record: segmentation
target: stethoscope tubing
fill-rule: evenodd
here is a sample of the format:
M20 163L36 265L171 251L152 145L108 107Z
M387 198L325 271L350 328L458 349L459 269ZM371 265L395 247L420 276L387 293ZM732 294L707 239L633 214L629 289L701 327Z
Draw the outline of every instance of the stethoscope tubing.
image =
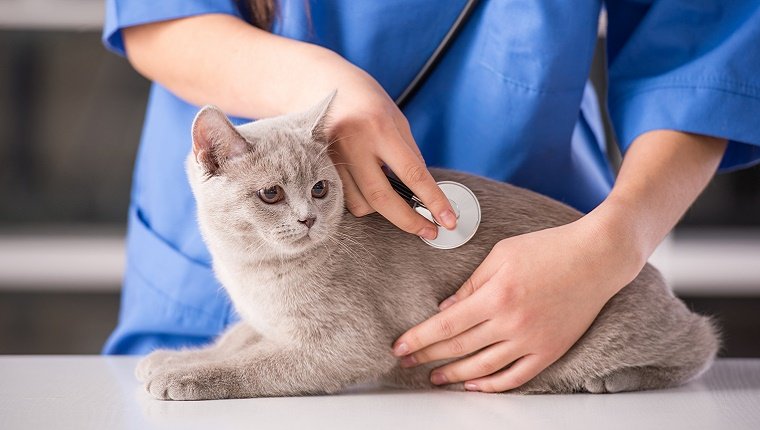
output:
M413 79L396 99L395 104L402 110L419 90L451 46L471 15L478 3L478 0L468 0L453 23L436 48ZM406 185L396 178L386 174L393 189L412 206L425 207L422 203Z
M395 99L395 104L402 110L418 91L453 43L456 37L462 29L478 3L478 0L468 0L462 9L452 25L433 52L413 79L399 96Z

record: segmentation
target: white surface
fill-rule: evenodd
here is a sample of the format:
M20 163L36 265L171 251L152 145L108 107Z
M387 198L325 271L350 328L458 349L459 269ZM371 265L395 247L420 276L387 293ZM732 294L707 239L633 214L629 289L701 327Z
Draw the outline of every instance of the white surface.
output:
M47 231L32 231L11 233L0 233L0 290L45 291L118 291L125 263L123 234L119 229L96 229L81 227L64 231L49 227ZM692 295L709 295L736 296L760 294L760 231L755 230L737 231L691 231L682 232L675 239L669 238L658 249L650 260L665 276L678 293Z
M104 12L104 0L0 0L0 29L27 30L100 30L103 24Z
M670 390L604 395L578 394L571 395L527 396L431 391L404 392L369 388L357 389L340 395L291 398L270 398L212 401L174 402L154 400L146 395L131 374L137 359L125 357L22 357L0 356L0 428L5 430L28 429L147 429L151 428L278 429L479 429L610 429L754 429L760 429L760 360L721 360L702 378L680 388Z

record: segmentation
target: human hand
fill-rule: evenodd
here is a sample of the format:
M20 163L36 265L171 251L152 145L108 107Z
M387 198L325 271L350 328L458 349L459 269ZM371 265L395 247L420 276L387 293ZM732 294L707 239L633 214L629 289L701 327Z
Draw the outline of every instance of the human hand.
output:
M448 228L455 227L456 219L449 202L428 171L411 133L407 120L383 89L371 76L336 53L320 46L279 36L257 28L236 17L220 14L204 14L196 16L134 26L124 30L129 60L141 73L158 82L180 97L197 105L214 104L230 115L252 118L269 117L306 109L337 88L338 93L332 104L328 133L333 141L331 154L344 184L346 204L351 213L359 217L376 211L403 230L431 239L436 237L437 229L435 225L411 209L392 189L381 168L384 163L402 180L431 211L438 223ZM240 79L241 76L255 76L257 79Z
M621 237L591 220L583 219L569 224L513 237L500 241L457 293L440 304L441 312L404 333L394 344L393 354L401 358L401 367L410 367L439 360L468 356L436 368L431 373L431 383L438 384L464 382L467 390L497 392L513 389L527 382L563 355L586 331L607 301L621 288L633 279L644 264L622 245Z
M431 212L438 223L452 230L456 224L456 217L447 198L440 189L426 167L422 156L413 138L408 122L403 114L383 89L370 75L341 59L332 59L338 63L329 78L341 83L330 112L329 133L333 142L331 155L343 183L347 209L356 216L363 216L376 211L402 230L433 240L437 234L437 227L410 208L408 204L394 192L382 170L382 165L387 165L415 194Z

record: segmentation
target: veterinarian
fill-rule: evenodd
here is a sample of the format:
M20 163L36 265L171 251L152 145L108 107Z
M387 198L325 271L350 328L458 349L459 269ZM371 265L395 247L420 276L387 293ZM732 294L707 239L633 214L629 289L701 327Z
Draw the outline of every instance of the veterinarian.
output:
M345 185L348 209L357 217L376 211L403 230L424 237L435 237L434 225L412 211L391 189L379 166L386 163L431 209L440 223L450 228L457 222L423 162L484 175L525 187L572 205L587 214L572 224L502 240L455 296L443 301L440 313L399 337L392 349L406 367L443 358L470 356L434 370L430 378L436 383L464 381L470 390L501 391L521 385L564 354L584 333L608 299L635 277L653 251L717 171L741 168L760 161L760 4L753 0L710 0L683 2L674 0L606 1L609 103L599 107L588 78L602 2L482 0L441 62L402 113L392 101L410 82L456 18L465 1L273 0L108 0L104 44L128 59L138 71L153 81L134 178L127 242L128 258L119 323L103 350L108 354L145 353L157 347L181 347L206 343L237 317L210 269L210 258L197 229L194 204L182 166L190 147L190 124L200 105L213 104L242 119L271 116L305 109L338 87L332 118L335 160ZM616 179L607 161L600 109L609 109L624 159Z

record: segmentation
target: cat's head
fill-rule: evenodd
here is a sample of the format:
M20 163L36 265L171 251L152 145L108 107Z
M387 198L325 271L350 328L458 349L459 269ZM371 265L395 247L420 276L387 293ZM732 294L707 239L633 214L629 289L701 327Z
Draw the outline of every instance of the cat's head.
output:
M197 114L192 127L193 149L188 158L188 175L198 206L198 216L206 241L233 241L238 245L250 244L250 252L272 250L280 254L295 254L320 244L336 231L344 211L342 184L328 153L329 142L325 131L327 115L335 93L305 112L260 120L235 127L220 110L208 105Z

